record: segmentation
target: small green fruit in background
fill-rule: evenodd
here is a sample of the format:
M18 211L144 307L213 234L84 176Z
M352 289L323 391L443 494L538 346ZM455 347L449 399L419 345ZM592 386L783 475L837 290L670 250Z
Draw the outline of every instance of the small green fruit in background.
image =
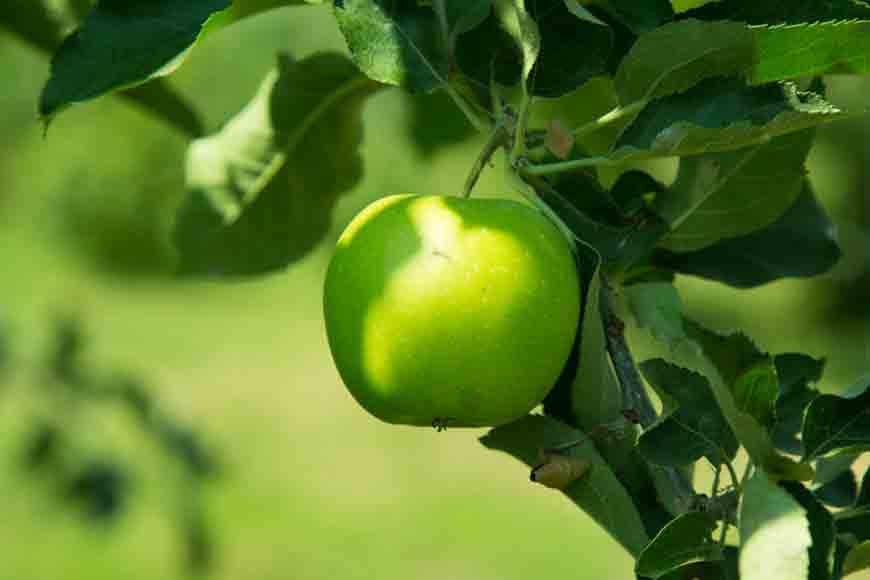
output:
M551 222L533 208L514 201L436 196L397 195L380 199L361 211L342 234L327 272L324 299L325 324L331 352L342 379L355 399L374 416L391 423L431 426L493 426L522 417L541 402L555 382L570 353L578 323L580 303L579 279L569 243Z

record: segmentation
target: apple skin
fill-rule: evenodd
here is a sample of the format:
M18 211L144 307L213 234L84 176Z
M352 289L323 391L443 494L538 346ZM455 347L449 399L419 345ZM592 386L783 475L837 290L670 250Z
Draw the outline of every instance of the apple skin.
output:
M431 426L474 427L500 425L522 417L541 402L556 381L570 353L578 324L580 305L579 279L569 243L552 223L532 207L510 200L434 196L398 195L378 199L355 217L341 236L327 272L324 293L325 326L332 356L344 383L355 399L374 416L389 423Z

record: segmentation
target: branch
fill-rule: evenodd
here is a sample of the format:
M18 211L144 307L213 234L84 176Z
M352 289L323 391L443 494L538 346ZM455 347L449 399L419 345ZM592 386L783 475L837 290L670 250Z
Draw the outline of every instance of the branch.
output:
M611 301L611 288L602 274L599 304L601 317L605 331L607 349L622 390L624 408L635 411L641 426L646 429L655 423L657 414L648 395L624 335L625 323L614 314ZM677 510L683 512L699 508L699 502L690 480L682 470L671 467L658 467L669 485Z

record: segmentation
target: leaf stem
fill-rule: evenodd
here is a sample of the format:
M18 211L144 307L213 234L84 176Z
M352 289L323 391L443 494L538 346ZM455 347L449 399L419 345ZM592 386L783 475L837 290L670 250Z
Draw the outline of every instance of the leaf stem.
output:
M549 175L573 171L584 168L605 165L618 165L624 161L602 156L595 157L589 157L545 164L529 165L523 168L523 172L530 175Z
M579 138L587 135L610 124L636 113L646 107L649 101L644 99L635 102L625 107L616 107L598 118L574 129L572 133L575 138Z

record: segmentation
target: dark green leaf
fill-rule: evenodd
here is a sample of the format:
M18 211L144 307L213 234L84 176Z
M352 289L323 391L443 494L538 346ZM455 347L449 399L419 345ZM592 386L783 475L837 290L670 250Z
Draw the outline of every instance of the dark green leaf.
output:
M870 509L864 509L856 510L847 510L838 513L835 519L838 534L848 539L851 543L864 542L870 540Z
M791 26L763 26L752 28L756 40L758 58L749 75L750 82L756 84L836 73L843 74L867 74L870 70L870 21L855 21L819 22L815 21L810 24ZM865 17L870 18L869 8Z
M777 420L772 433L773 440L779 448L789 453L796 454L801 453L801 445L796 436L800 432L806 406L821 393L809 385L820 381L826 362L825 358L816 359L801 353L778 354L774 359L779 379L779 395L777 399L776 414Z
M813 490L813 494L821 501L826 504L835 507L842 508L851 506L856 500L858 488L854 472L847 468L832 480Z
M772 223L762 229L739 237L727 238L699 250L688 252L675 252L660 250L653 254L653 263L659 267L670 269L676 272L711 279L739 288L755 287L782 278L816 276L829 270L841 257L834 227L806 180L803 189L789 209Z
M798 482L788 481L780 483L782 487L806 510L806 516L809 523L809 529L812 539L812 544L809 550L809 580L829 580L831 576L831 569L836 531L834 521L830 512L818 502L811 492Z
M776 220L793 204L803 189L805 171L804 164L815 134L811 130L775 138L762 145L731 152L698 156L681 160L677 178L670 190L656 197L656 206L661 216L671 225L672 231L660 244L671 251L694 251L710 246L722 240L749 234L767 226Z
M739 518L739 527L741 542L739 567L741 580L809 580L809 550L813 544L807 512L790 494L770 480L763 470L756 470L744 486Z
M642 216L637 216L630 224L622 226L612 226L593 219L575 205L578 196L587 195L591 192L574 192L570 199L546 183L540 182L537 188L538 194L561 218L577 238L595 249L601 257L604 269L616 271L620 270L648 255L667 232L667 227L662 220L648 212Z
M861 392L856 392L848 397L826 394L821 395L813 400L807 408L802 430L802 438L804 449L804 458L812 459L838 449L863 448L870 446L870 383L862 386Z
M702 7L687 13L686 17L708 20L721 20L725 19L746 22L750 24L779 24L783 23L798 24L823 21L870 18L870 3L863 0L767 0L763 1L753 0L721 0L715 3L709 3Z
M410 108L407 131L413 143L423 156L429 157L442 149L465 141L477 134L473 127L468 121L445 91L438 90L430 94L418 94L410 96L408 100Z
M491 9L491 0L445 0L444 3L449 35L453 40L460 34L466 33L480 25L487 17L490 13Z
M600 456L591 441L583 433L560 422L546 417L530 415L520 420L494 429L480 439L487 448L503 451L531 466L537 465L540 460L538 452L575 441L582 441L561 451L568 457L581 459L589 462L590 468L587 474L562 491L566 496L593 518L632 554L639 554L648 541L641 518L629 494L609 466Z
M605 72L613 42L612 31L608 25L594 16L575 0L538 0L528 4L526 9L541 31L547 31L542 36L536 64L530 76L530 88L533 94L550 97L563 95L579 87L588 80ZM504 29L497 14L492 14L482 25L459 37L455 56L462 71L484 86L489 86L491 78L504 85L513 85L519 82L522 72L522 55L515 41Z
M749 408L740 408L735 397L735 386L750 369L769 360L769 356L763 353L742 332L724 336L713 332L686 318L684 325L688 336L700 345L706 358L712 365L718 377L712 377L710 382L716 401L731 429L757 466L762 466L771 477L782 479L809 480L814 476L813 470L807 463L798 463L788 457L777 452L766 429L748 412Z
M666 189L664 185L644 171L638 170L630 170L620 174L611 189L610 195L625 215L633 216L645 207L644 196L661 193Z
M162 79L153 79L143 85L120 91L119 95L158 118L164 119L172 126L192 137L202 136L203 130L202 123L191 106ZM62 28L57 16L48 13L45 2L30 0L13 0L12 5L8 7L0 18L0 25L40 50L53 53L61 42Z
M325 234L329 225L331 210L339 195L352 187L361 176L362 164L357 151L361 138L361 110L367 98L380 86L363 76L345 56L321 52L295 64L288 56L280 59L278 69L268 75L255 99L217 134L192 144L188 161L188 183L191 189L176 222L175 240L181 255L181 273L193 275L245 275L271 271L285 266L305 255Z
M139 84L172 68L176 61L198 38L204 25L211 15L228 7L231 0L202 0L195 2L184 0L102 0L87 16L78 30L66 38L52 60L51 75L42 93L39 108L41 115L49 117L65 106L90 99L115 90Z
M713 79L704 82L685 92L654 101L647 106L621 136L609 157L614 160L645 159L662 157L695 155L730 151L766 143L772 138L848 117L815 94L800 92L791 84L777 84L758 87L748 87L741 81L733 79Z
M650 461L659 465L680 466L689 464L706 455L716 466L726 459L733 459L739 445L721 412L707 379L701 375L659 359L642 362L640 368L646 379L665 401L665 409L674 408L643 433L637 443L641 454Z
M659 533L643 550L637 559L635 570L638 575L657 580L673 571L693 563L718 559L720 555L719 546L711 539L711 532L716 528L716 522L707 513L691 512L677 517L664 527Z
M654 29L673 18L674 13L669 0L649 0L641 2L634 0L599 0L595 3L603 10L631 30L636 34L641 34Z
M401 86L413 92L429 92L445 84L448 77L448 59L447 48L435 13L430 6L421 6L414 0L346 0L335 3L335 15L354 61L367 76L379 82Z
M733 22L710 23L689 20L665 25L641 36L623 60L615 77L615 84L620 103L624 106L637 102L651 100L684 92L705 79L738 74L750 66L754 55L753 36L744 24Z

